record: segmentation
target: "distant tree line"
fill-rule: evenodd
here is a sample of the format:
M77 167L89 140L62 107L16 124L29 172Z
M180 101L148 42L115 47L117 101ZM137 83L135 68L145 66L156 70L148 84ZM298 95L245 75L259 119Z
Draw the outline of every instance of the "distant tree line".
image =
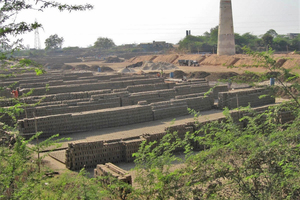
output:
M246 46L254 51L264 51L267 49L271 48L276 51L300 51L300 35L294 38L290 38L286 35L279 35L275 30L271 29L264 34L259 36L254 35L249 32L242 34L235 33L236 53L243 53L242 47ZM183 51L192 52L190 53L207 52L216 53L218 40L218 26L210 29L210 32L206 32L200 36L187 35L184 39L179 41L179 49Z

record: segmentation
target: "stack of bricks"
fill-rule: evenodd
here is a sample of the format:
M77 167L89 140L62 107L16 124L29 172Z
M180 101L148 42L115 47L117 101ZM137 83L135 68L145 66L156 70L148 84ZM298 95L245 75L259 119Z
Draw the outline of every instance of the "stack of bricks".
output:
M168 118L181 116L188 115L187 106L187 102L184 100L169 100L171 101L166 101L149 104L152 108L153 112L153 119L156 120Z
M61 85L65 84L64 83L64 81L62 80L49 80L48 83L50 86Z
M106 176L110 175L119 180L129 184L132 185L132 179L130 174L126 171L116 166L111 163L105 163L105 165L101 164L96 166L96 167L94 170L94 177L102 176ZM106 184L110 184L109 180L107 180Z
M194 84L190 85L176 86L174 88L175 90L177 95L182 95L194 93L199 93L208 92L210 88L208 85Z
M210 86L206 85L196 84L194 84L189 87L191 87L190 90L191 92L189 93L204 93L209 91L210 90Z
M276 111L276 112L273 110L273 116L272 116L277 122L281 124L293 122L291 121L295 120L295 115L293 115L292 111L283 109L279 110ZM231 115L233 118L235 123L238 123L240 118L244 117L245 116L252 116L255 114L260 114L264 112L269 109L271 109L273 108L268 105L264 105L266 106L262 106L254 108L254 113L250 113L243 111L233 111L232 110ZM244 121L242 122L244 127L246 126L248 122L246 121ZM266 118L266 116L262 116L262 118Z
M157 141L156 145L152 146L154 148L164 136L169 132L178 132L178 136L181 138L184 138L186 132L194 132L194 127L190 124L184 124L166 128L165 131L156 133L144 134L140 136L135 137L131 137L106 141L91 142L73 143L69 143L66 152L66 157L65 161L66 167L72 170L78 170L84 167L87 168L92 168L96 166L96 164L103 164L107 162L111 162L115 163L122 162L132 162L135 158L131 155L138 151L142 142L146 140L148 143L151 142Z
M53 115L42 117L36 117L38 131L43 131L43 136L45 137L56 133L63 134L84 131L88 131L100 129L125 125L145 122L153 120L153 117L151 107L147 105L136 105L132 106L105 109L89 111L78 113L69 114ZM18 121L19 125L19 130L21 134L27 137L31 136L35 133L34 126L35 118L26 118Z
M201 78L197 79L192 79L187 82L190 82L192 84L198 84L205 85L209 85L209 82L204 78Z
M113 162L115 163L124 161L124 153L125 149L120 140L107 140L109 141L104 141L103 145L102 154L101 156L100 163L103 162ZM92 167L95 165L92 165L88 167Z
M188 108L192 109L196 111L202 111L211 110L214 105L214 101L213 96L214 95L210 94L205 95L205 93L197 93L193 94L189 94L177 96L174 98L179 99L185 99L187 103L188 107Z
M109 99L118 98L126 96L129 96L129 93L125 91L123 92L116 92L112 93L100 94L93 95L92 94L91 99L96 100L102 100Z
M111 89L115 89L126 88L127 86L134 85L151 84L160 83L164 81L162 79L150 78L147 78L143 79L132 80L118 81L104 81L93 83L86 83L78 84L76 81L75 84L66 85L50 86L46 89L45 87L38 87L34 89L33 94L34 95L54 94L59 93L73 92L86 91L96 90ZM31 90L29 89L24 89L24 92L28 92Z
M126 76L115 78L110 78L110 81L114 81L127 80L132 80L143 79L148 78L146 76L142 75L138 75L134 76Z
M180 95L189 94L191 93L190 89L190 85L184 85L180 86L176 86L174 87L176 94L176 95Z
M147 79L142 79L136 80L132 80L134 85L139 85L148 84L163 83L164 81L163 79L157 78L149 78Z
M46 82L27 83L23 83L19 85L22 89L31 88L47 87L45 86L48 84L50 86L69 85L76 84L95 83L99 81L96 79L83 79L81 80L65 80L67 81L59 80L53 80Z
M155 86L155 90L161 90L170 89L174 87L175 85L175 83L158 83L153 86Z
M176 94L174 89L165 89L163 90L157 90L158 94L161 99L161 101L165 101L170 100L170 99L175 98Z
M213 97L211 96L206 96L208 97L201 96L203 97L199 96L201 97L195 97L187 98L185 99L187 103L188 108L192 109L196 111L202 111L211 110L214 104L214 99L210 97Z
M221 92L227 92L228 90L228 86L226 85L218 85L220 86L215 86L213 89L213 95L214 99L218 99L218 94Z
M180 139L184 139L186 133L188 132L193 133L194 131L194 127L192 125L182 124L180 125L175 125L165 128L165 131L168 133L172 133L176 132L178 136Z
M83 75L75 74L65 75L59 79L53 79L53 84L59 84L63 80L64 83L68 82L71 85L66 85L50 86L50 89L60 93L45 95L41 104L34 108L28 108L26 115L22 114L20 118L27 117L24 119L19 120L20 133L26 136L35 134L34 121L32 113L35 112L36 116L38 131L43 131L45 137L54 134L60 134L89 131L99 129L126 125L181 116L188 115L187 108L191 108L197 111L202 111L212 109L214 100L210 95L204 99L203 93L210 89L206 82L202 81L187 82L187 85L175 86L175 83L163 83L163 79L153 78L149 78L141 76L136 78L125 77L121 79L120 76L111 76L109 79L104 76L93 76L89 73ZM256 99L250 102L252 106L259 105L264 103L272 103L272 99L268 98L264 102L257 97L262 93L259 88L254 92L246 91L239 93L240 97L239 101L248 103L249 97L256 96ZM32 104L38 102L42 96L24 97L24 102ZM219 105L229 99L234 98L233 90L227 96L223 95ZM10 100L0 102L0 104L9 106L14 103ZM73 84L78 77L82 84ZM227 89L223 86L215 91L220 91ZM94 83L83 83L90 81ZM61 93L63 88L65 93ZM234 107L234 104L230 105L230 107ZM143 91L137 93L135 91Z
M118 78L122 78L122 75L120 74L96 74L92 77L98 80L99 81L105 81L113 79L118 80L120 79Z
M159 96L158 92L156 91L146 91L148 92L144 92L134 93L132 94L128 97L134 106L136 104L140 101L147 100L148 103L157 102L161 101L162 100Z
M164 132L150 133L152 134L146 133L141 136L146 139L148 143L149 142L156 142L154 141L158 142L166 135L166 131L162 131Z
M173 88L174 86L173 84L169 83L157 83L153 84L149 84L137 85L128 86L127 89L128 92L133 93L143 92L150 91L160 90Z
M131 162L134 160L133 153L137 152L142 142L145 141L145 138L139 136L137 137L128 138L124 139L120 139L104 141L91 142L75 143L69 143L66 152L66 157L65 161L66 167L72 170L78 170L84 167L88 168L92 168L96 166L96 164L102 164L108 162L118 163L119 162Z
M141 137L137 137L133 138L130 138L122 139L122 143L124 146L124 154L125 162L133 162L134 160L134 156L133 158L132 154L138 152L139 149L142 142L146 140L145 138Z
M62 114L60 115L54 115L42 117L36 117L37 129L38 132L43 130L43 136L50 136L54 134L66 132L68 131L66 125L72 118L71 114ZM35 127L35 119L33 118L27 119L29 118L24 118L26 119L20 120L18 121L19 129L20 134L25 136L26 137L31 137L36 132Z
M103 162L102 159L102 155L101 153L103 150L104 141L98 141L96 142L83 143L79 143L73 144L75 143L69 143L66 152L66 163L65 163L67 168L74 170L82 169L85 165L87 167L90 166L94 166L98 164Z
M138 151L141 143L146 140L148 143L156 141L157 143L153 147L157 146L160 140L168 133L172 133L177 132L179 138L183 139L187 132L197 134L194 136L203 136L204 132L199 131L205 124L211 122L209 120L202 122L192 122L184 124L176 125L167 128L162 132L149 133L145 133L140 136L135 137L131 137L107 141L90 142L78 143L70 143L66 152L66 165L69 169L74 170L78 170L84 167L88 168L97 166L95 164L103 164L107 162L132 162L133 160L132 154ZM200 142L190 140L191 144L194 150L203 150L204 146L199 143ZM237 111L231 111L231 115L234 117L240 118L249 113L242 112L244 113L237 113ZM265 111L269 106L264 106L253 109L259 113ZM215 119L215 120L220 122L225 120L225 116ZM282 114L282 118L290 113L283 112L279 112ZM178 150L183 150L179 148ZM244 126L247 124L243 124Z
M21 101L27 104L34 104L40 102L39 105L47 105L47 101L49 105L54 103L55 102L54 104L63 103L59 101L61 101L70 100L91 98L92 95L103 94L110 93L113 91L110 89L107 89L103 90L96 90L80 92L61 93L45 95L37 96L31 96L22 98ZM3 107L15 105L15 103L14 99L0 99L0 106Z
M191 133L191 135L194 131L194 126L185 124L181 124L181 125L170 126L170 127L165 128L166 133L174 134L178 135L176 136L182 140L185 138L187 132ZM185 150L184 149L184 147L178 147L173 151L177 151L177 152ZM176 142L176 141L175 137L171 142Z
M227 92L223 92L219 93L218 104L219 109L224 109L222 108L228 107L229 109L233 109L242 106L247 106L250 104L251 107L261 106L264 105L271 104L275 103L275 98L270 96L268 90L263 88L258 88L260 89L252 89L238 90L234 90ZM263 94L264 97L260 98Z
M155 85L153 84L146 84L142 85L138 85L128 86L127 88L128 92L133 93L143 92L147 91L151 91L155 90Z

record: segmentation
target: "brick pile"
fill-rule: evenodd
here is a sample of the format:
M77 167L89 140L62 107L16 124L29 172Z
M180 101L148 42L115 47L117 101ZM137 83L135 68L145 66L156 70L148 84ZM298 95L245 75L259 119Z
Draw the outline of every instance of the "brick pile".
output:
M187 108L188 108L186 100L169 100L171 101L166 101L154 103L150 104L151 107L153 112L153 119L156 120L173 117L180 116L188 115L188 111Z
M257 89L249 89L237 90L233 90L226 92L220 92L218 98L218 105L219 109L224 109L222 108L228 107L229 109L233 109L242 106L247 106L250 104L251 107L255 107L275 103L275 98L271 96L270 95L268 90L263 88L259 88ZM261 96L265 96L261 98L260 99Z
M111 163L106 163L103 165L104 164L97 165L95 169L94 170L94 177L102 176L106 176L110 175L119 180L129 184L132 185L132 178L130 174L126 171L116 166ZM106 182L106 184L110 184L110 182Z
M62 134L95 130L105 128L121 126L125 125L145 122L153 120L153 117L151 107L147 105L133 105L135 106L130 106L89 111L68 114L52 115L48 116L36 117L38 131L43 131L43 138L57 133ZM29 137L33 135L35 131L35 118L25 118L19 121L19 130L22 135L26 137Z

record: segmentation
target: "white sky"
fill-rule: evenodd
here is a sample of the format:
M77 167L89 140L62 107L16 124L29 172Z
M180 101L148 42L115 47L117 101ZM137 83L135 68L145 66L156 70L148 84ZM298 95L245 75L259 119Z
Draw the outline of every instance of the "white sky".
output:
M219 6L220 0L187 0L183 1L165 0L153 0L149 1L135 0L64 0L63 2L74 4L90 3L94 5L94 9L90 11L60 12L53 9L37 12L33 11L18 14L17 20L24 20L28 22L34 22L35 18L39 22L43 24L44 29L39 30L40 41L43 49L45 39L54 34L58 34L59 37L63 37L65 41L63 47L75 46L86 47L94 44L98 37L107 37L112 39L116 45L135 43L143 43L155 41L164 41L175 44L185 37L185 30L191 30L192 35L203 35L203 33L218 25L219 17ZM271 29L276 30L279 34L294 33L300 33L300 0L232 0L233 9L234 27L236 33L242 34L248 32L256 35L260 35ZM24 45L29 45L32 49L34 46L34 34L33 32L24 36Z

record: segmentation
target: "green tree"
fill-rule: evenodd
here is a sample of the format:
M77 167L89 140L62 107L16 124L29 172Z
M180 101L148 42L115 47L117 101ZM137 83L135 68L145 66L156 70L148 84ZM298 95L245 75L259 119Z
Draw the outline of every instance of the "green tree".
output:
M89 4L83 5L71 5L60 3L56 1L46 1L38 0L34 1L20 0L16 0L14 1L3 1L1 4L1 9L0 22L1 26L0 28L1 54L1 59L3 65L9 63L8 59L12 60L11 53L20 49L24 48L20 39L14 40L9 36L16 36L12 38L15 38L23 34L31 32L36 29L42 27L42 24L37 22L29 23L22 21L15 24L15 20L19 13L27 10L42 11L48 8L56 8L61 11L67 11L88 10L93 8L93 6Z
M281 37L276 37L275 39L274 37L273 44L273 48L277 51L288 51L290 44L289 45L289 40L287 38Z
M291 50L293 51L297 50L295 51L300 51L300 35L297 36L299 37L297 37L293 39L292 38L291 45Z
M98 40L94 43L94 47L96 48L99 48L108 49L116 46L112 39L107 38L103 37L100 37L96 39Z
M63 41L64 43L64 38L62 37L58 37L58 35L56 34L52 35L51 35L45 40L45 44L46 48L44 49L61 49L62 47Z
M194 36L190 35L186 36L183 40L181 40L178 42L180 51L181 50L188 50L188 51L193 53L197 53L201 51L208 52L212 52L216 51L216 49L218 38L218 26L215 27L210 29L210 32L206 32L202 35L204 36Z
M263 43L268 50L271 46L272 48L273 42L273 36L271 34L267 33L265 34L264 34L262 38L263 42Z
M214 44L217 44L218 42L218 28L220 27L217 26L215 27L210 29L210 42Z
M272 35L273 38L275 38L279 35L278 34L274 29L271 29L267 31L266 34L268 34Z

